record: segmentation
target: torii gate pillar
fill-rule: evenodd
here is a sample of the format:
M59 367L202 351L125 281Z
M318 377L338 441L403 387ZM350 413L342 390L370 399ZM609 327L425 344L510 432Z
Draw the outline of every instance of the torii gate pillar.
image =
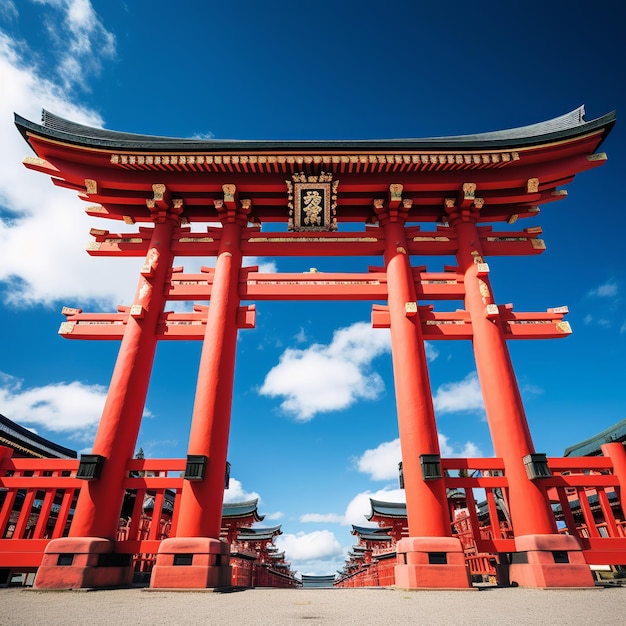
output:
M216 262L214 279L200 363L188 450L188 469L192 458L204 465L202 476L187 476L182 492L176 535L161 542L149 585L153 588L210 588L225 587L231 585L231 567L229 563L229 545L220 540L220 535L234 377L237 333L237 318L239 306L238 283L242 260L240 247L241 229L247 223L246 215L250 208L244 199L241 209L236 206L234 186L225 185L225 196L233 199L226 203L215 201L223 224L221 243Z
M495 453L503 459L508 485L509 506L515 535L516 552L511 555L509 579L524 587L592 587L594 583L590 568L586 563L580 546L574 537L557 533L556 525L545 490L528 476L524 462L524 457L535 452L520 394L500 320L497 306L493 298L476 224L477 213L482 205L482 200L474 198L474 184L465 185L465 198L446 200L449 222L456 232L458 244L457 259L459 270L464 274L465 292L465 308L471 315L474 355Z
M147 200L155 222L146 259L141 271L133 306L131 307L92 452L103 459L101 475L95 479L86 481L80 493L70 531L70 536L52 540L47 546L33 586L40 589L57 589L124 586L131 585L133 576L132 555L114 554L120 511L125 491L123 482L127 474L127 462L133 458L149 385L157 342L156 327L165 303L164 288L173 260L171 245L173 232L179 225L179 209L170 209L163 199L164 185L154 185L155 197L160 201Z
M409 536L396 544L397 562L395 569L396 586L409 589L426 588L470 588L469 576L460 539L451 537L446 490L442 475L432 478L424 475L421 458L439 458L440 452L431 394L425 350L416 303L415 287L410 264L404 224L410 201L401 202L401 186L393 184L387 206L380 200L375 201L374 207L385 234L384 258L387 272L391 340L398 423L402 456Z

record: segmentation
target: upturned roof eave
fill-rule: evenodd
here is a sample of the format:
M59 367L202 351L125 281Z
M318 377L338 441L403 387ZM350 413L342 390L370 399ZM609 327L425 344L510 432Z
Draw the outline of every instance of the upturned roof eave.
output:
M277 153L298 151L307 152L331 151L338 152L382 151L465 151L509 149L514 150L580 137L598 131L603 131L598 146L608 134L615 123L616 115L615 111L590 121L584 121L584 106L567 114L533 125L499 131L457 136L421 138L353 140L245 140L173 138L127 133L96 128L69 121L48 112L43 112L44 124L37 124L15 114L15 124L28 143L30 135L79 147L114 151L159 152L211 152L215 153L236 151Z

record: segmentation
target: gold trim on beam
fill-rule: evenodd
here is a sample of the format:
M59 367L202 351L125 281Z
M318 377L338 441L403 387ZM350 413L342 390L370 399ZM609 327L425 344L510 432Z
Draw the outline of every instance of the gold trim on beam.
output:
M520 156L517 151L492 151L484 152L408 153L354 154L288 154L284 155L200 154L133 154L121 153L111 154L110 164L129 170L150 171L182 171L195 172L246 173L250 171L257 173L298 173L304 166L325 168L335 173L370 173L432 171L446 171L501 168L519 160Z

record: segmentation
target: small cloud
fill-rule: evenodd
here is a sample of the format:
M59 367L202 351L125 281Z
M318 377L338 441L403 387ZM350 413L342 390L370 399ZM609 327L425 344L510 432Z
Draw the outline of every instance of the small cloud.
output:
M461 381L441 385L437 390L433 398L434 407L436 412L440 414L466 412L484 412L484 406L482 394L476 372L472 372Z
M192 135L192 139L205 140L209 140L215 138L215 136L213 132L209 131L205 132L195 133Z
M327 530L322 530L309 533L300 532L296 534L284 534L277 537L275 542L279 550L284 550L287 559L294 561L311 561L335 557L343 554L343 549L333 533Z
M300 516L299 521L303 523L336 523L341 524L343 521L343 516L335 514L322 514L311 513Z
M88 385L78 381L54 383L38 387L24 388L22 380L4 373L0 373L0 404L2 411L8 418L25 427L37 426L52 433L63 433L79 440L84 440L92 437L99 422L106 397L107 389L100 385Z
M264 514L264 520L268 521L281 519L284 517L284 513L279 511L276 512L268 514Z
M4 0L0 5L0 17L9 22L13 22L17 20L19 16L18 11L13 1L14 0Z
M618 291L618 285L614 280L610 280L605 283L589 291L588 294L590 296L594 296L606 298L613 297L617 295Z
M281 356L278 364L269 371L259 393L271 397L283 397L282 410L291 415L298 421L310 421L316 414L344 409L360 400L374 400L384 391L384 384L379 374L371 369L371 364L376 357L390 350L389 331L373 329L369 323L361 322L335 331L330 345L314 344L305 349L287 349Z
M294 338L295 341L299 343L305 343L307 340L306 332L305 332L304 328L301 327L299 331Z
M620 328L620 333L626 333L626 322L624 322Z
M585 324L589 324L593 322L593 317L591 314L587 314L584 318L583 321Z
M243 502L255 499L259 499L259 503L261 500L259 495L255 492L247 492L243 487L240 481L231 477L229 483L229 488L224 491L224 502L231 503Z

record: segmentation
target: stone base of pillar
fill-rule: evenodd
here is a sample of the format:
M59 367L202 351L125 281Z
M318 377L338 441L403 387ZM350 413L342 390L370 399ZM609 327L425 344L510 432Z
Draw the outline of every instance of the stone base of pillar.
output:
M200 537L196 538L175 537L163 540L160 545L155 564L152 571L150 588L219 588L232 586L232 579L229 545L217 539Z
M132 585L133 576L132 555L114 553L115 542L110 539L86 537L68 537L53 540L47 545L41 565L38 569L34 583L35 589L66 589L123 587Z
M440 537L409 537L399 541L396 546L397 562L395 569L395 586L406 589L469 589L471 585L462 547L460 541L456 538Z
M594 587L594 579L589 566L585 561L583 553L577 539L569 535L545 534L520 536L515 539L516 552L511 555L511 562L509 570L509 578L512 585L516 584L521 587L544 588L567 587Z

